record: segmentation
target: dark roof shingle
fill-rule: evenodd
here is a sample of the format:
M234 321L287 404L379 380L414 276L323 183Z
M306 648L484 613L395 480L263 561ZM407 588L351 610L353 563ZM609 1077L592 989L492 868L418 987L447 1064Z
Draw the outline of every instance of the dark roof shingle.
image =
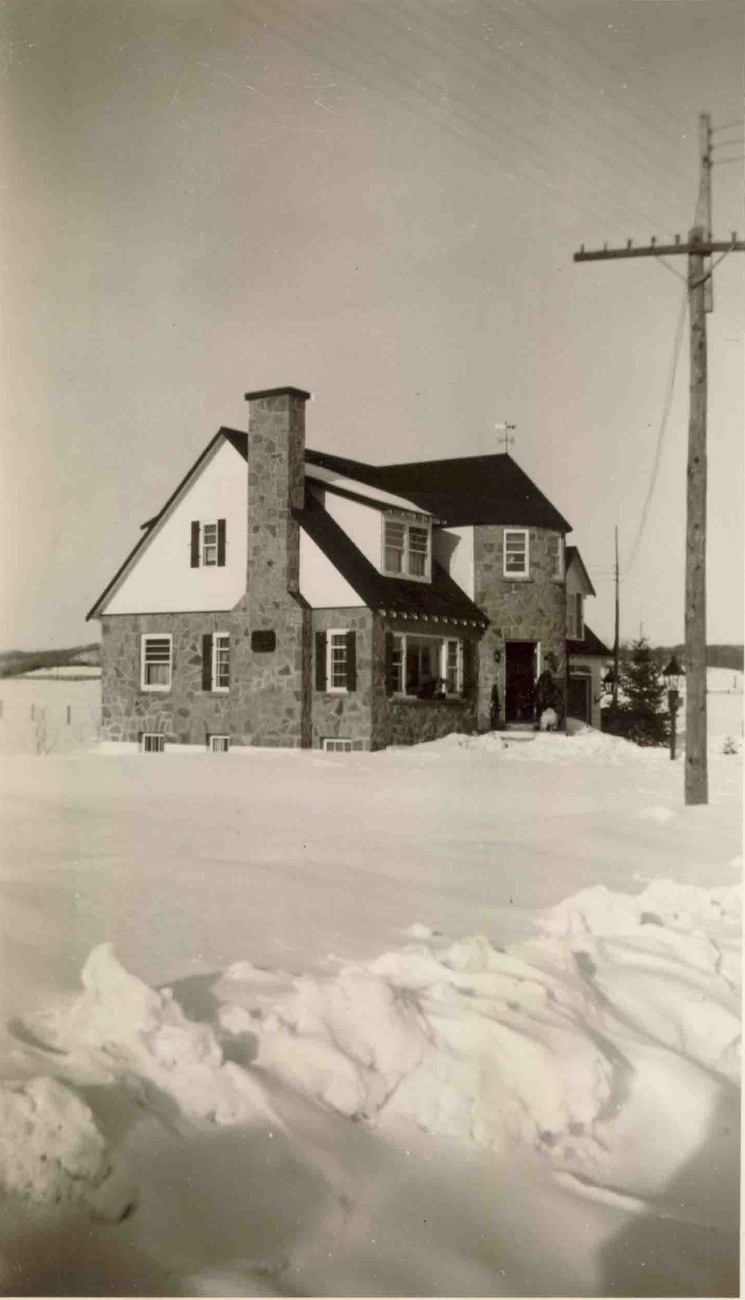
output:
M306 459L312 464L318 464L361 481L405 496L450 525L489 524L530 525L555 529L562 532L571 531L571 526L512 458L507 453L381 466L373 466L322 452L306 450Z

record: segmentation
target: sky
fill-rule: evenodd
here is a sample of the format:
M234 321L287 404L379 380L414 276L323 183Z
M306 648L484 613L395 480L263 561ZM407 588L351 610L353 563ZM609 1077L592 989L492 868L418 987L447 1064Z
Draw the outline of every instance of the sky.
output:
M119 0L4 0L0 9L0 182L3 188L0 230L0 429L0 648L60 647L98 638L98 625L84 616L158 509L221 424L246 429L246 391L288 384L308 389L307 445L377 463L502 451L499 422L516 424L512 455L569 521L598 593L586 609L592 630L612 641L614 527L620 529L621 635L668 643L683 639L688 350L683 257L574 264L576 249L685 237L695 218L699 169L698 116L710 111L714 133L713 228L718 239L743 230L743 13L737 0ZM709 335L708 640L740 642L743 634L743 254L732 253L717 267Z

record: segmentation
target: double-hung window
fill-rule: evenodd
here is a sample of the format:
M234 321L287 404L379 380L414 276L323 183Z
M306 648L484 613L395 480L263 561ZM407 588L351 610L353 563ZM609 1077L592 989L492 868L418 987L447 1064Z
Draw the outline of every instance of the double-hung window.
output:
M230 685L230 634L225 632L205 633L202 639L202 690L210 692L228 692Z
M192 521L190 532L190 562L192 568L207 567L224 567L226 562L226 519L203 521Z
M504 528L504 557L503 572L505 577L510 578L529 577L529 529L514 529Z
M173 651L171 634L143 634L141 640L141 688L147 691L167 691L171 688Z
M383 517L383 572L390 575L413 578L426 581L431 577L431 531L429 521L411 522L397 518Z
M331 692L347 692L347 659L348 655L346 631L339 631L333 630L328 633L327 642L327 689Z
M563 580L564 576L564 561L563 538L560 534L549 534L548 539L548 547L549 569L551 578L555 580Z
M216 633L213 637L212 660L212 689L216 691L228 691L230 683L230 641L229 634L223 633Z

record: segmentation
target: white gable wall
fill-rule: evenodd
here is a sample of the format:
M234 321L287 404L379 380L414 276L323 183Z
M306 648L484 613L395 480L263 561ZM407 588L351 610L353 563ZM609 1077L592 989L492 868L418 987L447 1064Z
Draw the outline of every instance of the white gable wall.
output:
M364 602L357 593L305 531L301 527L300 536L300 575L299 579L300 593L312 608L364 607Z
M382 572L382 517L381 510L364 505L354 500L337 495L327 490L324 501L325 509L332 516L360 550L373 565L378 572Z
M433 557L470 598L474 599L475 584L474 571L474 530L472 526L453 527L433 529Z
M247 463L230 443L221 441L198 475L171 509L165 520L156 526L133 567L103 606L101 613L116 614L230 610L245 593L247 561ZM219 518L226 519L226 564L222 566L190 568L190 521L210 522Z

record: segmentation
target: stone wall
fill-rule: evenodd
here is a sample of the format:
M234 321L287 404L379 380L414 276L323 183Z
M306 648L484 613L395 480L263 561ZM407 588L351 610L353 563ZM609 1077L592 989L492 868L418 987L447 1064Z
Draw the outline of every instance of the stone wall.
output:
M373 701L372 642L373 614L368 608L345 608L341 609L320 609L312 611L312 640L313 650L311 670L312 746L320 749L325 738L350 738L355 749L370 749L372 737L372 705ZM332 629L356 631L357 686L355 691L344 694L315 690L315 633Z
M221 614L194 614L134 615L102 616L102 736L104 740L138 742L145 731L163 734L169 743L206 744L208 734L235 734L239 724L239 710L235 692L215 693L202 691L202 638L205 633L232 632L230 616ZM141 690L141 637L143 633L171 633L173 637L172 687L166 692Z
M498 685L502 713L504 717L505 687L505 643L509 640L540 641L543 661L552 652L556 659L555 680L563 691L566 673L566 602L565 583L552 577L548 538L557 535L549 530L530 527L529 532L530 574L526 579L505 579L503 575L503 526L483 525L474 528L475 602L489 618L490 624L481 641L479 659L478 722L481 729L489 726L491 688L494 683ZM495 662L495 651L499 656L499 662Z

